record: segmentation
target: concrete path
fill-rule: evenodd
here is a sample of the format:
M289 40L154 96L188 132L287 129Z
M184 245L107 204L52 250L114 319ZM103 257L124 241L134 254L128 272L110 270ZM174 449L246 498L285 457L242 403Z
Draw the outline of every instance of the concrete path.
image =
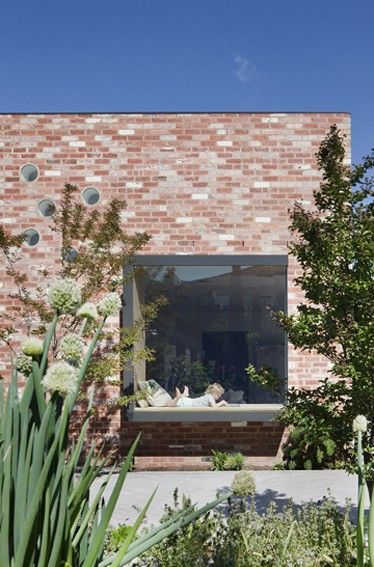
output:
M214 499L217 492L229 487L235 473L231 471L220 472L200 471L198 472L137 472L129 473L112 519L112 524L116 525L120 523L132 523L138 515L138 510L142 508L154 489L158 487L155 497L148 512L146 524L157 524L164 511L164 505L173 503L173 489L178 488L179 494L189 496L194 504L202 505ZM338 471L253 471L256 483L256 493L255 500L258 511L264 511L271 501L275 502L278 507L282 507L292 499L295 504L301 504L312 500L316 502L329 494L335 498L339 507L343 509L346 504L346 498L350 499L354 508L357 503L357 477ZM106 495L109 495L118 475L114 475L108 486ZM94 484L94 492L103 480L103 476ZM355 510L353 510L352 518L354 519Z

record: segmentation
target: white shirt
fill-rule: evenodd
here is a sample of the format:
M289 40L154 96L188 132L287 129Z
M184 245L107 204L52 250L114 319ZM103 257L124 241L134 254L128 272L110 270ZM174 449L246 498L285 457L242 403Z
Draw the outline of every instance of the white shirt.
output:
M215 401L212 394L206 394L197 398L193 398L182 396L177 403L177 407L210 407L215 405Z

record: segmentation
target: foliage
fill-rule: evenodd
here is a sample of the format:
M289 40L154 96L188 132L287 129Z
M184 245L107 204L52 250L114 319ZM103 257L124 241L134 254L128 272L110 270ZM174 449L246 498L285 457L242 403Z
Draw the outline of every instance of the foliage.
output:
M285 384L285 380L278 375L276 373L271 367L265 366L261 367L261 371L259 373L255 366L250 363L246 369L249 379L254 381L260 385L274 392L284 395Z
M60 203L51 219L50 229L57 237L59 244L59 264L41 268L39 276L48 282L57 277L79 282L81 288L82 302L88 307L72 318L60 318L57 336L74 333L89 310L90 302L99 298L104 290L122 293L124 266L132 264L134 255L149 241L150 237L147 233L126 234L120 217L126 205L124 201L114 199L105 206L89 209L80 202L78 189L75 185L66 184L62 192ZM52 310L46 301L45 287L35 287L28 273L22 272L18 267L22 259L22 250L23 235L11 235L0 224L0 247L6 262L6 272L12 279L16 290L10 295L15 299L17 307L14 314L9 310L3 315L1 338L10 348L17 323L17 331L27 335L42 335L53 316ZM153 356L152 350L146 347L139 349L132 348L142 337L145 329L154 318L165 303L164 298L158 297L150 304L142 307L142 318L129 327L116 330L103 330L100 339L100 348L96 350L85 376L85 384L95 381L104 384L109 377L113 385L113 376L119 376L121 371L126 369L140 359L151 360ZM95 326L94 318L88 316L82 333L84 337L90 337ZM124 398L110 399L110 408L123 404ZM51 357L57 357L57 343L53 339L51 347ZM74 248L79 253L73 257L69 252ZM132 400L128 396L124 399L127 402Z
M291 229L293 240L289 247L301 269L301 275L294 280L305 296L305 302L297 306L297 314L278 313L277 318L287 332L289 341L298 349L325 356L331 365L329 379L323 380L314 392L307 395L303 389L291 391L287 406L282 414L282 423L296 430L288 443L287 464L294 467L334 465L336 458L343 458L347 464L354 461L352 446L353 437L350 425L354 415L364 414L374 423L374 384L373 379L374 357L374 197L373 178L369 176L374 164L374 152L363 159L362 163L351 168L345 162L344 139L334 125L320 147L316 158L323 177L320 188L314 192L315 210L307 210L297 202L291 214ZM364 439L364 448L374 445L374 429L371 425ZM340 380L338 387L333 383Z
M312 390L290 390L288 397L288 403L278 416L278 420L286 426L292 426L288 439L283 447L284 461L285 467L291 469L303 469L334 468L341 462L345 462L349 457L349 447L347 442L351 437L351 424L347 420L348 407L347 400L349 389L344 381L331 382L330 380L325 380L316 388ZM343 410L347 414L342 418Z
M240 452L234 453L230 453L212 450L212 470L220 471L229 470L241 470L244 465L244 456Z
M121 468L114 486L106 502L103 497L105 488L113 472L108 475L92 499L89 492L93 482L99 475L104 464L92 445L78 471L78 464L82 458L92 404L91 400L77 440L69 445L68 435L71 415L88 366L107 318L106 313L97 321L94 336L88 343L83 359L73 363L48 361L59 318L68 316L60 311L70 306L74 297L78 297L78 286L68 284L70 296L64 293L64 308L61 301L50 301L50 305L58 306L44 338L42 351L25 340L24 347L31 355L32 365L27 367L26 386L20 395L18 388L18 373L15 369L4 401L2 380L0 383L0 541L1 567L100 567L124 565L178 529L187 525L230 496L229 492L197 511L189 507L160 527L154 528L142 537L134 540L154 495L152 495L115 553L104 558L103 552L107 528L131 464L137 442L133 445ZM78 331L81 337L85 322Z
M209 564L207 559L210 558L212 545L220 530L215 513L205 515L192 524L186 529L178 531L159 545L154 547L154 553L148 553L134 563L134 567L141 566L157 567L161 566L170 567L189 567L193 565L204 567ZM187 509L191 506L191 500L183 495L180 501L178 489L174 490L173 506L165 505L164 515L161 520L161 524L167 522L170 518ZM222 524L222 537L226 531Z
M338 512L334 501L327 499L316 505L311 503L298 507L291 504L279 512L272 503L264 513L257 512L253 503L243 511L242 501L238 502L233 499L228 511L224 510L216 510L196 522L186 530L182 530L155 547L143 557L135 562L136 567L189 567L193 565L204 567L208 565L215 567L286 567L326 567L331 566L348 567L354 565L354 529L348 520L349 508L343 515Z
M168 391L174 393L176 387L182 388L187 386L193 395L202 395L210 383L214 381L212 378L213 374L213 365L204 363L200 361L189 362L184 354L179 356L175 357L171 366L170 372L165 384Z
M109 528L106 535L106 539L104 549L105 554L111 555L117 553L121 547L131 531L132 526L127 524L119 524L118 526Z

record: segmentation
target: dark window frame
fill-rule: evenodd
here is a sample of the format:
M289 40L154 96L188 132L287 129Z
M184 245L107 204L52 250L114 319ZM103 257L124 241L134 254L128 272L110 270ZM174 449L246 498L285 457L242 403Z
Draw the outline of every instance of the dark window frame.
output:
M285 312L288 312L288 255L268 255L264 254L258 255L178 255L166 254L168 255L139 255L135 257L132 265L125 266L124 270L123 303L124 305L122 319L122 327L131 326L134 322L133 287L135 282L133 275L136 267L147 266L219 266L234 265L257 266L282 266L286 268L285 275ZM123 386L125 395L134 393L134 373L131 368L123 373ZM288 342L286 335L285 346L285 365L284 372L286 383L288 383ZM132 419L133 407L129 411L125 412L125 419ZM277 406L277 404L267 404L270 406Z

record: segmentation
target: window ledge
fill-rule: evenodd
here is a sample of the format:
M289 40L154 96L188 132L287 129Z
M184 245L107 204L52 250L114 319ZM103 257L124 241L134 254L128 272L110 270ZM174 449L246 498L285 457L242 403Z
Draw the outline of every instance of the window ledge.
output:
M233 406L218 408L211 408L205 407L201 408L153 407L143 408L135 407L132 422L266 422L273 421L277 414L282 408L282 404L244 404L239 406Z

